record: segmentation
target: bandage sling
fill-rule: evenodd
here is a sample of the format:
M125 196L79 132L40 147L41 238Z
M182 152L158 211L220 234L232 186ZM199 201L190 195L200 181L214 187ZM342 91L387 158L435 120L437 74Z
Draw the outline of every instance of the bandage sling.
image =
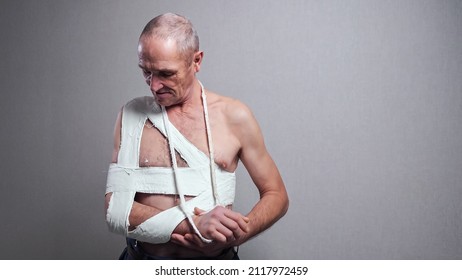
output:
M106 193L112 193L106 217L108 226L111 231L142 241L156 244L168 242L173 231L179 223L186 218L189 222L198 236L205 242L211 241L204 238L196 227L192 219L195 207L208 211L219 205L230 205L234 203L235 189L235 174L219 169L213 160L213 146L208 116L206 96L202 87L202 94L210 158L191 143L170 123L166 110L156 104L153 97L143 97L135 99L125 105L122 114L121 144L117 163L110 164L108 173ZM139 167L139 151L143 127L148 119L167 139L172 160L172 168L164 167ZM165 210L148 219L139 225L134 230L129 231L129 216L134 199L137 192L159 194L178 195L180 199L180 205ZM176 152L187 162L188 167L180 168L176 165ZM194 196L191 200L186 201L184 196Z

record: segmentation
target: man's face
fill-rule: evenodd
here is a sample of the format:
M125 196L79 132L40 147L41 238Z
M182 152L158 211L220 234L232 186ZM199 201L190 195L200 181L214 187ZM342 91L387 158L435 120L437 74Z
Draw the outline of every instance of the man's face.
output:
M178 52L175 41L169 39L163 40L150 37L141 37L138 47L139 67L142 69L146 82L150 87L151 91L155 98L158 104L166 107L182 103L190 97L193 89L193 85L195 74L199 70L199 66L194 63L194 57L186 58Z

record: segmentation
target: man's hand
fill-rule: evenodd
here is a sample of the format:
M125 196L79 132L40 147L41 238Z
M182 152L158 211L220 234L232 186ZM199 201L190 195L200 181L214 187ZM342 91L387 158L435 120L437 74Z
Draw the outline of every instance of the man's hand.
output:
M248 218L239 213L223 207L219 206L208 212L206 212L198 208L195 208L195 215L193 219L200 232L205 238L213 240L213 243L204 243L195 233L188 233L184 235L176 233L172 234L171 241L177 244L193 250L199 251L207 255L214 255L218 254L224 249L232 246L239 245L246 234L249 231Z
M248 232L248 225L249 219L241 214L226 208L219 206L208 212L206 212L196 207L194 214L195 214L194 221L197 227L203 236L216 242L221 243L232 242Z

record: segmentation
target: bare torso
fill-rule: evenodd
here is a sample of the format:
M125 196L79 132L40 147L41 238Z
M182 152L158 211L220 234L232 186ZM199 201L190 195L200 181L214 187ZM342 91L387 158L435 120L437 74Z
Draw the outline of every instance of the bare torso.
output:
M224 170L230 172L234 172L237 167L238 161L238 155L240 147L238 139L235 135L232 122L229 122L227 106L232 101L214 94L208 94L208 105L215 155L215 162ZM144 125L140 148L140 157L139 162L141 167L171 167L170 153L167 141L163 135L148 121ZM193 144L205 154L209 155L207 137L203 112L198 110L192 113L183 113L175 108L168 109L169 119L178 130ZM195 252L170 242L162 244L139 243L142 248L146 253L157 256L186 257L192 257L199 256L200 252ZM137 193L135 200L142 204L155 207L161 210L170 208L179 204L178 196L168 195ZM176 156L178 167L187 167L188 165L178 154ZM190 196L185 199L191 199Z

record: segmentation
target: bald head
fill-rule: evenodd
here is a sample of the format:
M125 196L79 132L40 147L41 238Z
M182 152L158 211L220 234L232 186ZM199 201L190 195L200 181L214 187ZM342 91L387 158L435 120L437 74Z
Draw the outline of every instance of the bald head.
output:
M199 51L199 38L191 22L186 17L171 13L167 13L158 16L149 21L143 30L140 36L140 40L152 38L166 40L170 39L175 41L181 55L186 59L191 59L195 52Z

